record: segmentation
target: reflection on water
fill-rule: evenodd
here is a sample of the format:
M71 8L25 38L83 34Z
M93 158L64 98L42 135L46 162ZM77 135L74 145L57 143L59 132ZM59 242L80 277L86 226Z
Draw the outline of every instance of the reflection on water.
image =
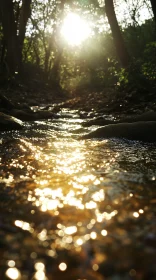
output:
M16 268L8 268L6 272L6 276L11 279L21 279L21 275L18 269Z
M2 134L0 149L1 166L0 171L0 250L1 262L0 279L22 279L27 280L32 279L41 280L66 279L70 280L83 279L156 279L155 260L156 246L155 207L156 201L155 192L156 170L155 172L156 156L155 145L121 140L84 141L75 140L74 130L81 128L81 121L76 116L68 122L64 119L54 124L47 122L37 122L32 127L31 134L29 129L23 132L10 134L6 133Z

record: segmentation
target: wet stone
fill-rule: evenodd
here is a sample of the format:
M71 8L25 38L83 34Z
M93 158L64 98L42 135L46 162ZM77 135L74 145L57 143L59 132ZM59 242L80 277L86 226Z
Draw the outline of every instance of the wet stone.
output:
M12 130L19 130L23 128L23 122L20 120L12 116L4 114L5 113L0 112L0 129L1 131Z

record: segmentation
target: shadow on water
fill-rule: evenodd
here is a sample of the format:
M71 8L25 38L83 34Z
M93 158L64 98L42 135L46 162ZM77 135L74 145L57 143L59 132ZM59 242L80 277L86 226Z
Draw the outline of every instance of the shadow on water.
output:
M0 157L1 161L0 178L0 279L45 280L65 279L70 280L85 279L89 280L96 279L123 280L134 279L156 279L155 259L156 255L156 231L155 208L156 200L155 192L156 182L156 155L155 144L149 144L131 141L113 139L97 141L86 140L76 140L76 132L86 133L88 128L81 128L82 121L75 112L68 112L73 116L69 119L63 117L55 122L45 121L36 122L32 125L28 124L24 131L2 133L0 141Z

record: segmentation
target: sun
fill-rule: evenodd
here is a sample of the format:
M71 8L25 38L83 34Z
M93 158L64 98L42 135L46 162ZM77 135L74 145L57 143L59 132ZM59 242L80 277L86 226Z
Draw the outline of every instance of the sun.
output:
M85 20L84 20L77 14L73 13L69 13L64 20L63 25L61 31L61 33L64 38L68 43L69 45L74 46L78 46L86 39L91 35L91 29Z

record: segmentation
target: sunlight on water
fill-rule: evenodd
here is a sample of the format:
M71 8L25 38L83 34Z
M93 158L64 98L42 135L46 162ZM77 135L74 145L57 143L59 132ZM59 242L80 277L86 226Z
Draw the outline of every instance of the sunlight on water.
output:
M65 229L64 233L69 235L77 232L77 227L76 226L73 226L69 227L65 228Z
M8 266L11 267L15 267L15 261L11 260L8 261Z
M15 222L15 226L22 228L24 230L28 231L32 233L34 231L32 227L31 227L29 223L23 221L17 220Z
M69 125L70 132L59 132L61 137L40 138L26 135L6 144L2 148L0 156L1 160L0 182L2 191L0 208L1 214L5 216L4 220L0 218L0 233L4 231L2 247L7 244L8 252L4 255L5 271L5 277L12 279L19 279L51 280L52 275L62 273L55 279L62 280L65 274L69 273L67 279L71 280L69 270L73 267L76 272L72 279L102 279L97 274L92 277L92 273L105 273L105 263L116 265L116 255L128 268L128 277L136 273L128 259L125 264L126 254L131 253L138 256L137 250L142 242L152 243L151 239L155 236L154 226L150 224L155 218L153 208L156 202L153 189L156 177L155 168L155 147L140 144L114 140L92 141L83 141L72 139L70 135L72 127L77 125L71 121ZM150 233L149 241L144 238L144 233ZM23 269L27 262L27 272ZM118 254L123 247L123 254ZM43 125L42 121L36 125ZM88 270L91 274L86 276ZM50 269L47 269L47 263Z
M34 279L39 280L47 280L47 278L45 272L45 267L44 263L40 262L36 262L34 266L34 267L36 271L34 275Z
M4 178L0 177L0 182L5 183L8 185L9 185L14 181L14 177L13 174L11 174L7 177L9 178Z
M6 272L6 276L10 279L14 280L18 280L21 279L21 275L19 270L16 268L8 268Z
M29 190L28 201L32 203L32 205L39 208L41 212L49 212L53 216L61 216L64 212L67 213L72 206L74 216L76 213L75 220L71 215L73 214L69 212L70 223L65 225L60 223L56 226L59 229L53 230L53 232L55 247L60 247L68 249L80 247L89 240L95 240L98 234L105 236L107 235L107 231L100 227L98 231L91 230L98 224L111 220L114 216L118 214L118 210L106 211L101 212L99 206L105 199L105 191L103 187L103 176L101 176L102 171L107 172L111 169L110 163L116 161L116 159L119 155L119 153L111 154L110 150L106 149L107 159L100 159L98 164L94 164L94 155L92 163L90 160L92 157L92 152L97 146L97 142L91 143L90 150L86 149L88 144L84 141L66 141L48 142L46 149L35 146L25 140L21 140L25 145L30 148L34 157L40 164L38 171L38 175L34 180L37 186L34 190ZM40 241L44 242L50 238L49 233L45 227L42 231L38 232L37 236ZM33 232L33 230L29 224L22 221L15 221L15 225L31 232ZM86 215L88 211L92 211L92 217L89 221ZM49 251L48 255L54 255L53 251ZM77 221L79 221L79 217L83 222L79 224ZM100 172L95 171L95 168L100 170ZM105 145L106 141L102 143ZM86 231L85 235L82 233Z

